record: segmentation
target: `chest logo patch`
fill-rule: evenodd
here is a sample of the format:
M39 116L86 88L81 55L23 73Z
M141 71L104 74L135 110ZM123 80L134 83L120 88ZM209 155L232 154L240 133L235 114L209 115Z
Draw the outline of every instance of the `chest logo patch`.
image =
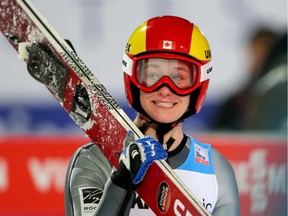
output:
M206 149L197 144L195 144L194 152L195 154L195 161L202 164L207 165L209 165L209 160L208 149Z

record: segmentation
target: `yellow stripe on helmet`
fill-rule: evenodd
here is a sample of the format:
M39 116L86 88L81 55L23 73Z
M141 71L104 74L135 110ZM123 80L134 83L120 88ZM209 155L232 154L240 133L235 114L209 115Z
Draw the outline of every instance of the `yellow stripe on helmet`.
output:
M206 39L203 34L195 24L194 26L192 36L190 49L189 54L199 60L202 60L206 61L211 60L211 52L210 47L207 40Z
M147 21L145 22L137 28L135 30L132 34L128 41L126 46L126 50L125 50L127 54L135 55L146 51L146 37Z

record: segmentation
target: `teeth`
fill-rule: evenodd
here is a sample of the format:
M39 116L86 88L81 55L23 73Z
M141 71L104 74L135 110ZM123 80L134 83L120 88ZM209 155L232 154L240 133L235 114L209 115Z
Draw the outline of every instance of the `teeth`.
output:
M172 107L173 105L173 103L169 103L159 102L154 103L158 106L165 107Z

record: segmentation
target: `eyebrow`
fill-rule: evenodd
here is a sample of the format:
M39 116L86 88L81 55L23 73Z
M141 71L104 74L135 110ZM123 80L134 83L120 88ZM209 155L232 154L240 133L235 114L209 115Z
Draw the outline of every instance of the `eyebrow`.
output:
M154 67L157 68L155 67L159 68L161 66L159 65L154 63L148 62L149 63L145 63L144 67L145 69L149 67Z
M177 61L177 65L172 67L175 68L179 70L187 71L189 74L190 70L189 66L188 66L184 64L180 64L179 66L179 61ZM157 63L159 62L154 63L156 62L147 61L149 62L145 62L144 65L144 69L147 69L148 67L159 68L162 66ZM168 63L170 62L168 61L167 61Z

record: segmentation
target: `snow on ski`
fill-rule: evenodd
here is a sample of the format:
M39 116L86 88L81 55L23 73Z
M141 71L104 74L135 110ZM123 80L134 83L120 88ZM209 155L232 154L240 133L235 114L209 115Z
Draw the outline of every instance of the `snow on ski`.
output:
M144 136L125 113L114 99L107 91L105 87L101 84L68 44L53 28L29 0L1 0L0 5L0 30L6 37L11 44L18 52L20 57L26 61L29 57L29 64L27 64L27 68L32 77L44 84L72 118L89 137L94 142L99 146L104 154L112 164L116 167L118 166L118 158L123 146L123 141L128 129L134 132L136 138ZM144 180L137 189L137 192L152 210L158 215L210 215L200 202L195 198L165 161L156 161L149 169ZM155 194L155 197L151 197L150 194ZM32 51L31 56L28 51Z

